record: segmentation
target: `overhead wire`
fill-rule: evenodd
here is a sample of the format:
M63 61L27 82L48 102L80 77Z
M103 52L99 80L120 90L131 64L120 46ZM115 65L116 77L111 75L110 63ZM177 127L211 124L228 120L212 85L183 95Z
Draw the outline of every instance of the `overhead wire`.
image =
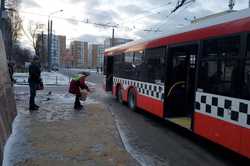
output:
M131 18L123 20L122 22L119 22L119 24L113 25L109 25L102 23L98 23L90 22L89 19L83 20L79 20L72 18L67 18L63 17L55 16L52 18L58 19L62 19L68 21L74 21L83 23L88 24L92 24L96 26L109 27L119 28L118 27L126 31L131 31L137 28L133 25L134 26L123 26L121 25L125 23L123 22L129 22L138 20L154 15L160 14L160 12L156 12L152 13L152 12L162 8L171 4L172 4L172 1L169 1L169 2L162 5L158 7L154 8L146 9L151 11L150 12L149 14L143 15L141 14L143 13L138 14L139 17L136 18L136 16L132 19ZM36 15L46 17L50 16L48 14L44 14L32 12L22 11L20 10L19 12L23 13ZM145 11L144 13L148 12L149 11Z
M151 30L152 28L152 32L163 32L159 30L161 29L160 28L168 22L168 18L174 14L176 12L172 12L172 11L166 16L166 20L162 21L162 22L157 24L153 26L152 26ZM192 5L193 5L193 3L189 3L193 1L192 0L191 1L185 5L188 5L184 7L186 8L181 8L183 9L179 10L179 13L184 10L185 10Z
M148 9L146 10L148 11L142 12L144 13L149 12L149 13L142 15L142 13L141 13L135 16L133 16L135 17L131 19L131 18L123 20L122 22L119 22L119 25L123 25L125 23L129 23L133 21L138 21L136 20L142 21L143 19L144 18L155 15L162 14L161 11L155 11L164 7L172 4L172 1L168 1L170 2L164 4L159 7ZM131 25L133 26L125 26L125 30L127 30L131 31L137 29L135 25ZM136 17L139 16L141 17ZM149 11L150 10L152 11ZM138 22L137 23L138 25Z
M73 21L81 23L90 24L94 25L95 26L106 27L111 28L109 27L122 29L125 31L131 31L137 29L138 29L135 25L129 26L122 26L122 24L115 24L111 25L103 23L101 23L91 22L89 19L81 20L73 18L58 16L53 16L53 18L58 19L59 19L67 21ZM144 15L138 14L137 16L140 16L136 18L136 16L135 17L129 20L127 19L121 22L121 23L134 21L138 20L142 20L144 18L155 15L160 14L161 14L159 11L155 13L156 12L152 13L152 12L162 8L168 5L171 5L172 3L172 1L169 1L169 2L162 5L159 7L149 9L152 10L150 13ZM29 14L36 15L44 17L49 17L49 15L47 14L43 14L39 13L31 12L21 10L18 12ZM152 33L153 32L155 32L159 31L159 28L151 28ZM166 20L162 23L156 25L159 26L159 27L165 24ZM166 17L166 18L170 17L172 13L170 12ZM146 29L141 29L144 30L146 31Z
M133 17L135 18L130 19L132 18L128 18L122 21L121 23L134 21L137 20L141 19L148 16L154 15L159 13L160 12L154 13L152 13L154 11L162 8L171 4L173 3L170 1L169 2L158 7L149 9L145 9L148 10L144 12L136 15L136 16ZM147 13L147 15L142 15L143 13ZM141 14L142 16L137 18L138 15L139 17ZM150 13L148 13L149 11Z

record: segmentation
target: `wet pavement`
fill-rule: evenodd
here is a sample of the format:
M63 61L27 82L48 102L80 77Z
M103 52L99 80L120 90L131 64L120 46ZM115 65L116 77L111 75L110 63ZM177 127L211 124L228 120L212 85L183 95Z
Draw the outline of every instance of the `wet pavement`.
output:
M60 86L48 87L43 91L39 91L37 98L37 104L41 106L39 110L31 113L28 110L28 103L29 89L25 86L16 86L16 99L18 111L18 115L14 123L13 132L6 146L5 151L4 166L34 166L39 165L43 166L50 165L60 166L101 165L132 165L137 165L137 163L125 150L118 133L116 127L112 114L107 110L103 104L90 97L87 100L84 104L84 109L80 111L75 111L72 109L75 97L67 93L67 87Z
M249 160L238 155L229 150L208 141L195 135L189 131L166 121L158 118L141 110L134 112L130 110L126 104L122 105L113 98L109 92L104 95L97 96L97 100L106 104L113 114L116 121L116 124L126 149L141 165L158 166L164 165L165 166L187 166L191 165L216 166L232 166L237 165L246 166L250 165ZM89 79L89 80L101 85L102 76L93 74Z
M34 165L35 161L40 163L40 165L135 165L139 164L145 166L187 166L191 165L218 166L249 165L248 160L237 155L228 150L200 138L185 130L165 121L155 117L140 110L136 112L130 111L126 105L119 104L111 94L107 93L102 90L102 76L92 73L88 80L95 88L94 92L86 103L85 110L96 110L90 111L76 112L72 111L72 105L74 98L70 95L66 93L67 87L60 86L48 88L40 98L41 110L32 114L27 113L27 87L17 87L17 103L21 108L15 123L14 124L14 133L11 137L11 144L7 150L6 157L11 164L6 166L19 165ZM105 141L100 143L100 138L96 133L100 132ZM84 126L90 126L88 131L84 130ZM115 143L110 146L107 146L110 142ZM52 94L48 94L51 90Z

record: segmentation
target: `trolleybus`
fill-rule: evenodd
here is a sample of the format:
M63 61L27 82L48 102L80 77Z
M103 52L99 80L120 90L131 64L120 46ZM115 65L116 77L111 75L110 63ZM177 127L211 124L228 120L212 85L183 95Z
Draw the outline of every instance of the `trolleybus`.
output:
M123 102L128 102L129 107L133 110L140 108L155 115L173 122L189 129L195 133L201 136L230 149L246 157L250 158L250 9L240 11L231 13L194 24L174 32L151 39L135 41L122 45L110 48L105 50L104 66L105 84L106 91L112 91L113 96L117 97L118 101Z

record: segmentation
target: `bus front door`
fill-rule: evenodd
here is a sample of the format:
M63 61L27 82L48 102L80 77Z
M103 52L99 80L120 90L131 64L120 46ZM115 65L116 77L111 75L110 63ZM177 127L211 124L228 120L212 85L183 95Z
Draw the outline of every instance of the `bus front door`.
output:
M186 127L191 128L191 117L193 113L194 108L195 86L196 59L198 52L198 44L191 44L193 45L178 46L169 48L168 52L167 69L167 73L166 77L167 79L166 83L165 110L165 114L166 118L171 118L177 120L181 117L186 117L181 119L180 123Z
M104 67L105 83L105 90L108 91L112 91L113 83L113 56L108 56L104 58Z

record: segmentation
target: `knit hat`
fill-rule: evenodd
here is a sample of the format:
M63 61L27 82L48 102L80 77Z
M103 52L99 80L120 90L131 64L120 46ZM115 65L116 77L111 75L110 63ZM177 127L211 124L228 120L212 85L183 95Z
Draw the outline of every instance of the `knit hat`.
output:
M80 72L79 75L81 77L86 77L90 75L88 72Z

